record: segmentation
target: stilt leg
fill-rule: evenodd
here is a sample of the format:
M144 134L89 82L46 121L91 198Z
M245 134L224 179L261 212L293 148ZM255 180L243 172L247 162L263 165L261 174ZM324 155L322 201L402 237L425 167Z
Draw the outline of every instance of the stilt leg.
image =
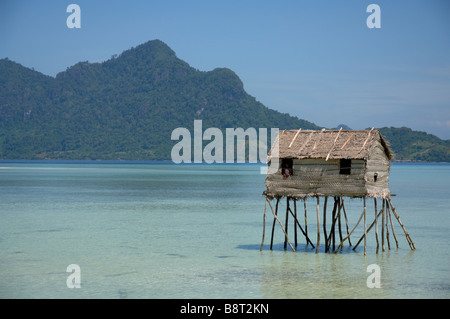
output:
M387 200L383 199L382 217L382 232L381 236L382 246L382 250L384 253L385 249L384 237L385 227L384 229L385 221L385 211L386 201Z
M307 213L306 200L305 198L303 199L304 203L304 209L305 215L304 213L305 223L305 236L308 238L307 220ZM308 241L307 244L308 246Z
M389 205L387 205L387 213L389 218L392 231L393 235L394 238L396 243L396 247L399 248L398 241L398 240L396 236L393 224L392 219L390 212Z
M402 228L404 232L409 245L410 245L411 250L415 250L416 249L414 244L412 240L407 232L405 228L401 222L399 217L389 197L387 200L391 208L392 212L396 218Z
M320 225L319 208L319 196L316 196L317 200L317 210L316 208L317 214L317 240L316 249L316 253L318 253L320 244Z
M272 228L271 241L270 248L272 251L273 243L274 234L275 224L277 219L276 215L277 217L278 206L280 198L277 198L276 206L275 210L273 223ZM269 204L272 209L270 202L269 203Z
M344 200L341 196L342 211L344 212L344 215L346 223L346 227L347 235L349 235L349 230L348 220L347 217L344 204ZM350 246L352 246L350 239L350 237L348 236L349 247Z
M266 198L264 213L263 218L263 229L262 240L260 250L261 252L263 249L264 242L265 236L265 225L266 215L267 203L268 199Z
M378 255L379 247L378 228L378 221L377 214L378 216L377 204L377 200L374 196L375 215L375 234L377 245L376 252Z
M287 245L287 240L288 228L288 224L289 208L289 197L287 197L286 200L286 214L285 225L285 229L286 235L284 243L284 249L286 249Z
M295 243L295 247L297 247L297 225L298 224L294 223L294 229ZM297 213L296 204L296 200L297 199L293 198L294 206L294 217L296 221L297 219Z
M277 220L281 227L283 232L284 232L286 239L292 250L295 252L295 250L293 246L292 245L289 240L286 232L284 227L283 226L282 222L280 221L276 214L273 210L272 206L271 205L269 201L269 205L271 209L275 219Z
M363 208L364 214L364 255L366 255L367 243L367 232L366 215L366 199L367 198L363 197L364 205L364 210Z
M328 240L327 238L326 223L326 215L327 201L328 197L326 196L325 196L323 212L323 230L324 234L325 248L325 252L329 251L328 250L328 246L327 244Z

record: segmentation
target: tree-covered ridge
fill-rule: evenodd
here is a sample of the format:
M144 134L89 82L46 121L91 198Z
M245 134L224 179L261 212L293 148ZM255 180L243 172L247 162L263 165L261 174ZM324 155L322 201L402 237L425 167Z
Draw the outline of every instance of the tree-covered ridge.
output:
M393 160L402 161L421 161L444 162L450 162L450 140L441 140L436 136L404 127L399 128L389 127L380 128L381 133L390 143L395 156Z
M294 127L319 128L312 123L267 108L245 92L241 81L233 71L223 68L207 72L198 71L176 57L175 53L161 41L155 39L101 63L80 62L60 73L54 78L43 75L6 59L0 60L0 159L122 159L137 160L170 159L170 151L175 142L171 140L171 132L178 127L185 127L192 130L194 119L202 119L204 127L217 127L223 129L227 127L274 127L287 128Z
M0 159L64 159L143 160L170 159L171 150L176 141L171 141L171 132L178 127L185 127L192 132L194 120L202 119L204 129L209 127L226 128L239 128L320 129L321 127L305 120L269 109L245 92L242 81L231 69L220 68L205 72L197 70L178 58L168 46L159 40L153 40L126 51L102 63L79 62L53 78L42 74L7 59L0 60ZM398 159L450 161L448 142L416 134L412 140L406 137L416 132L403 130L390 134L391 130L382 133L389 139ZM419 147L432 148L428 152ZM415 147L418 151L410 152ZM406 147L405 140L410 147Z

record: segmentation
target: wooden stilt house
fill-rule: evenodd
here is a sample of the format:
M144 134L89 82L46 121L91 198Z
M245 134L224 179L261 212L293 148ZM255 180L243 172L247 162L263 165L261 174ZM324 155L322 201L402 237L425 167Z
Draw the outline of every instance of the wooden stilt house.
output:
M391 195L389 185L390 161L394 156L387 142L378 130L324 130L319 131L298 129L281 131L268 156L268 174L265 182L266 188L263 194L266 198L266 210L268 203L272 210L274 217L271 242L272 247L275 222L278 220L285 234L285 248L287 241L294 250L287 236L287 226L289 213L294 216L295 228L295 240L297 244L297 226L301 229L307 240L307 244L314 246L298 221L296 215L296 201L300 199L305 200L312 197L317 198L317 223L318 227L317 252L320 239L319 197L324 197L323 230L325 241L325 251L329 251L332 243L335 247L335 238L334 234L337 221L341 238L340 248L345 240L350 241L350 234L347 223L347 238L342 239L341 222L341 212L347 221L343 197L362 198L364 202L364 209L360 219L364 217L366 235L366 197L374 198L375 205L375 218L374 225L378 223L377 216L382 215L382 243L384 251L384 230L386 225L385 218L389 218L391 209L404 230L411 249L415 248L413 243L400 221L390 200ZM326 208L328 197L333 197L334 205L331 218L331 237L327 237L326 220ZM285 228L277 215L279 200L283 197L287 197ZM382 210L378 214L376 199L380 197L383 201ZM293 199L295 213L291 210L290 203ZM270 202L276 198L275 211ZM376 227L377 250L378 252L378 231ZM304 205L306 215L306 201Z

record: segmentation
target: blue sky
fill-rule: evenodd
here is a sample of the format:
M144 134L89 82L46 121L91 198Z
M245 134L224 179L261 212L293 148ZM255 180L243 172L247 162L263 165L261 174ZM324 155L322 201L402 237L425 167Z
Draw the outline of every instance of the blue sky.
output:
M325 127L331 127L344 123L355 129L389 126L404 126L434 134L445 139L450 139L450 0L370 0L315 0L291 1L211 0L207 1L185 0L148 1L62 0L43 1L1 0L0 5L0 58L6 57L23 65L52 76L80 61L99 62L107 60L113 55L152 39L160 39L170 46L180 58L199 70L206 71L219 67L229 67L240 77L247 92L268 107L300 117ZM73 2L81 7L81 29L69 29L66 24L67 6ZM366 7L373 2L381 7L381 29L368 29Z

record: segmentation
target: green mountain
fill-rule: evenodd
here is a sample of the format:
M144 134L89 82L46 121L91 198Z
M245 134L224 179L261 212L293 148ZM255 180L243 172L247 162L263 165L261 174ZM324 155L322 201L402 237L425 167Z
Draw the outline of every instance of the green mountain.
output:
M380 128L381 134L388 140L395 155L395 160L400 161L421 161L444 162L450 162L450 140L442 140L433 135L418 131L413 131L412 129L404 127L399 128L389 127Z
M183 61L165 44L158 40L153 40L126 51L102 63L80 62L53 77L46 76L7 59L0 60L0 159L64 159L143 160L170 159L171 148L179 141L171 141L171 132L178 127L186 127L192 134L194 120L203 119L203 128L216 127L221 129L243 127L292 129L301 127L305 129L321 129L313 123L267 108L245 92L242 82L234 72L223 67L207 72L196 70ZM415 132L402 130L399 134L386 135L399 159L432 160L450 161L448 141L443 141L436 138L410 142L426 148L431 147L433 151L427 152L422 149L412 153L403 148L404 136Z
M178 127L186 127L192 132L195 118L203 120L203 127L217 127L223 129L227 127L276 127L282 128L301 127L316 129L320 128L307 121L269 109L245 92L241 81L233 71L225 68L219 68L209 72L198 71L176 57L175 53L162 41L153 40L124 52L119 56L102 63L80 62L53 78L28 69L7 59L0 60L0 159L118 159L141 160L170 159L170 152L176 141L171 141L171 132Z

